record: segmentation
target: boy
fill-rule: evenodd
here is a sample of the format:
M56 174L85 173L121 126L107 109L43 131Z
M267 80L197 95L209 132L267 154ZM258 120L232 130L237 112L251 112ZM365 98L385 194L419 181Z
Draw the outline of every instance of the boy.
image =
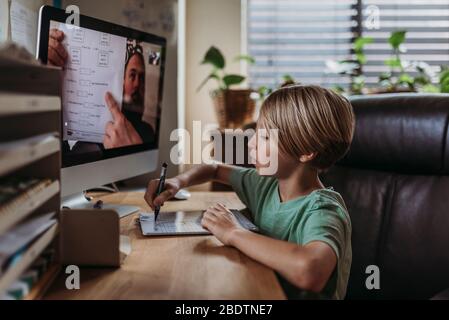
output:
M246 169L222 164L202 165L166 181L166 190L156 197L157 180L150 181L145 197L146 201L153 208L173 196L179 189L212 180L231 185L239 197L251 212L255 223L262 233L256 234L242 228L227 208L220 203L210 207L203 216L202 225L226 245L234 246L245 254L275 270L280 276L281 284L289 298L306 297L305 293L315 293L324 298L344 299L352 260L351 241L351 223L342 197L336 192L323 186L318 175L321 170L329 168L346 153L352 140L354 127L354 117L351 105L345 98L329 90L316 86L293 85L276 90L263 103L256 129L278 129L277 139L267 134L255 134L249 143L249 148L256 151L256 169ZM262 145L267 145L267 154L277 153L278 170L270 176L261 176L267 165L260 162L258 148Z

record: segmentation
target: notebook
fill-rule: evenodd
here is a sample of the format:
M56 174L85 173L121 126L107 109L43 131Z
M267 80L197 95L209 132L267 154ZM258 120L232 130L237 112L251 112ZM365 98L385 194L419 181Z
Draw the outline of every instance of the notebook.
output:
M198 235L202 234L207 235L211 233L201 226L201 221L204 211L177 211L175 212L162 212L158 215L158 219L155 225L154 220L154 213L140 213L139 220L143 236L149 236L180 235ZM238 210L230 210L234 215L242 226L246 229L251 231L258 232L258 228Z

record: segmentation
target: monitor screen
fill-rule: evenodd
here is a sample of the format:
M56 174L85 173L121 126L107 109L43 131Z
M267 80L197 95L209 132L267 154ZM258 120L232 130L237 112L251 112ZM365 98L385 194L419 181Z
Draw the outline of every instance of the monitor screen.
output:
M165 43L155 36L155 41L151 41L151 36L147 34L142 35L137 31L124 28L117 32L108 32L107 28L90 28L82 25L78 27L50 19L48 29L48 42L47 63L63 67L62 94L62 123L63 167L67 167L157 148L158 143L164 63Z

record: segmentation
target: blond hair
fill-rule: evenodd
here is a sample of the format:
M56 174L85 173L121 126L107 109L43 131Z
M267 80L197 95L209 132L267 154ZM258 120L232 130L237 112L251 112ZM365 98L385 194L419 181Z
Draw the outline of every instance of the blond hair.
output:
M301 155L310 154L316 151L317 155L309 164L319 169L326 169L333 165L336 161L343 157L348 150L352 140L354 129L355 120L351 104L346 98L330 90L318 86L308 85L289 85L275 91L267 97L262 106L259 120L261 125L267 129L279 129L279 151L298 159Z

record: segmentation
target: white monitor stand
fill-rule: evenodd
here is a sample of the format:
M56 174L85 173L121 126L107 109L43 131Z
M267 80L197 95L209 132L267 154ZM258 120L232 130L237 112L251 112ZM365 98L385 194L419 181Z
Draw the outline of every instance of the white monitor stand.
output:
M84 192L82 193L69 196L62 198L62 209L80 209L78 210L86 209L93 210L91 209L106 210L113 210L117 212L120 218L124 217L139 211L141 207L129 205L120 205L116 204L102 203L100 199L100 201L91 200Z
M118 157L65 168L63 168L61 174L62 190L61 194L62 198L62 207L73 209L95 209L96 201L90 201L81 190L86 190L117 181L154 171L157 167L158 149ZM117 211L120 217L125 216L140 210L139 206L111 204L102 204L101 209L111 209Z

